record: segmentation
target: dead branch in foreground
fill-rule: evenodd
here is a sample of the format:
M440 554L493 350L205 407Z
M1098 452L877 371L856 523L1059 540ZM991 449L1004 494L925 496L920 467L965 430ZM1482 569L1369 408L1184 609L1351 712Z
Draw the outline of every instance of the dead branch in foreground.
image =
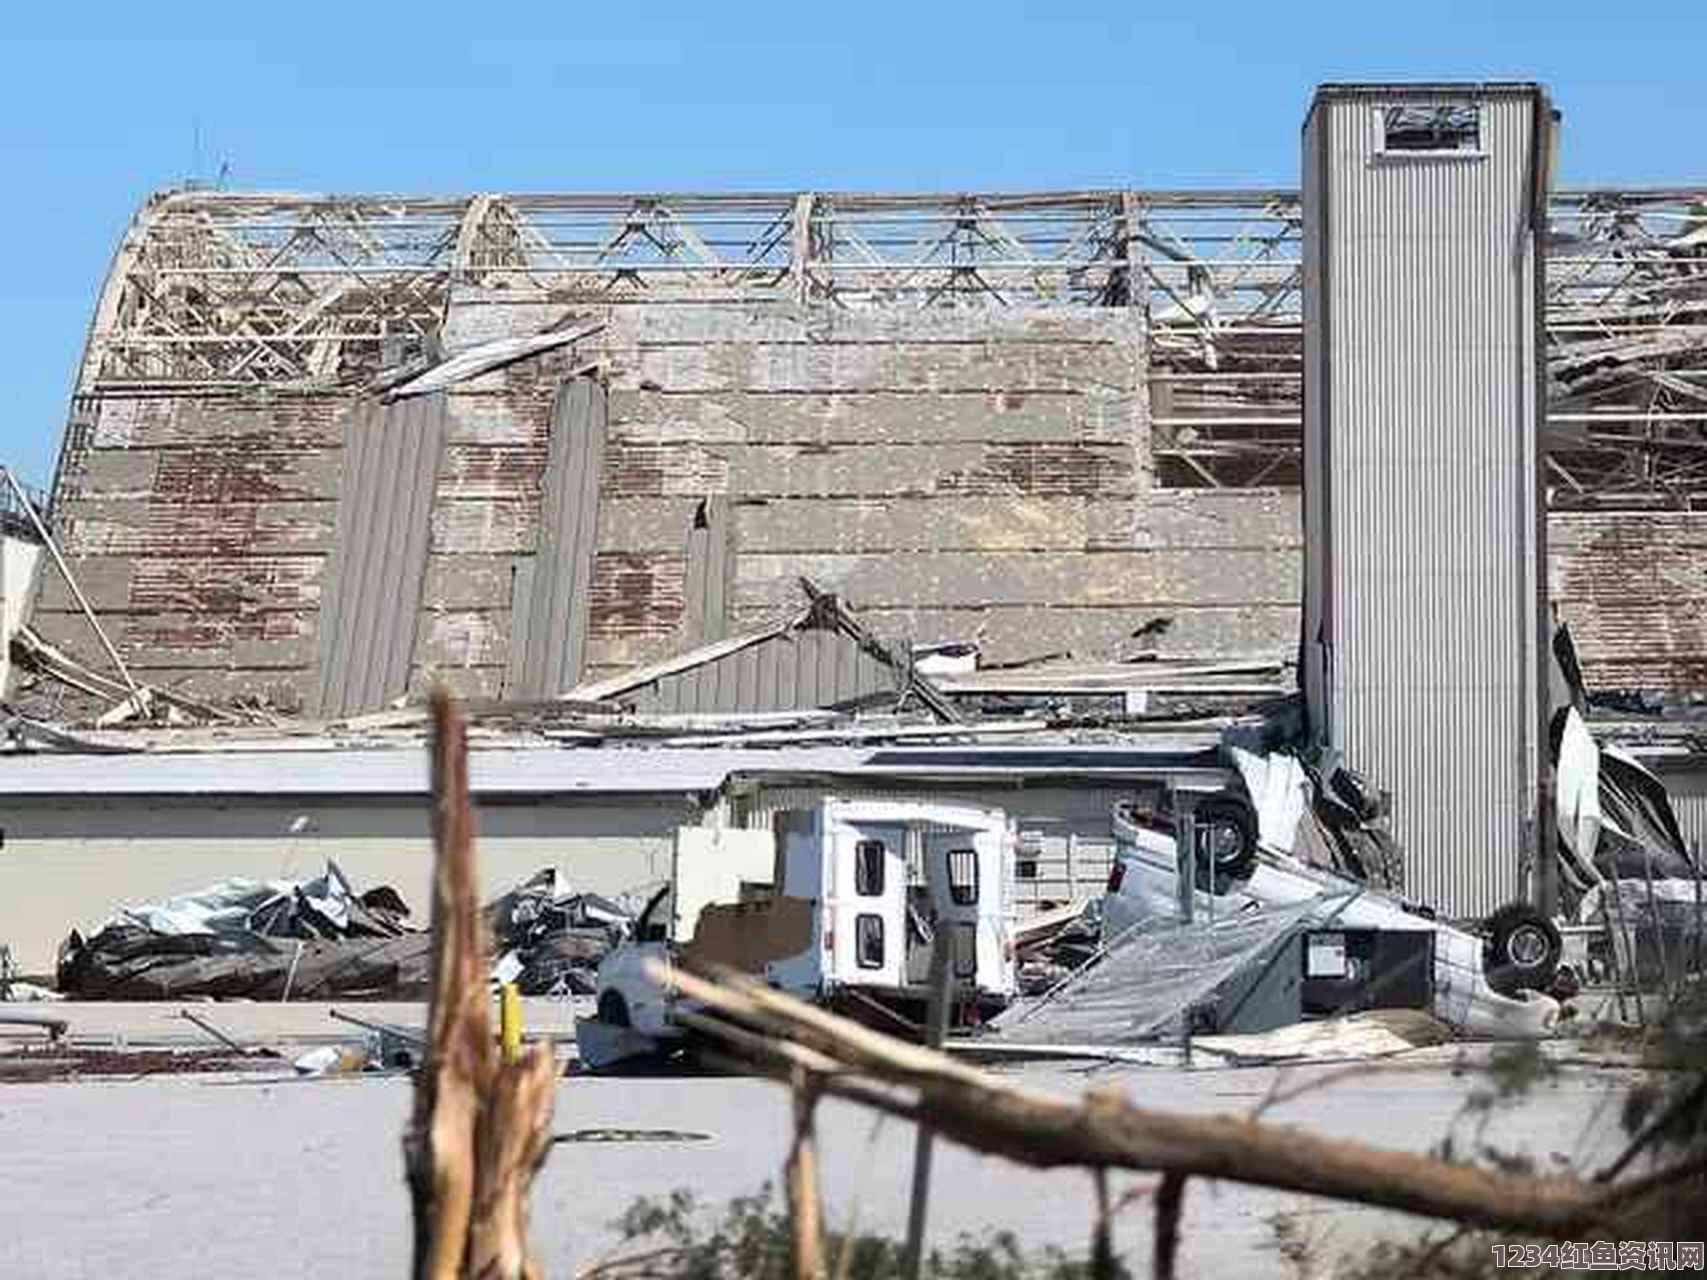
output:
M1451 1221L1544 1236L1567 1238L1605 1222L1628 1203L1635 1188L1590 1188L1572 1176L1515 1176L1236 1117L1171 1115L1138 1108L1114 1091L1096 1091L1077 1103L1021 1088L939 1053L898 1041L781 993L743 974L718 969L709 977L659 967L657 975L717 1016L684 1011L681 1020L722 1038L743 1057L783 1080L815 1079L821 1091L933 1126L938 1132L968 1147L1038 1167L1124 1168L1231 1180L1388 1208Z
M520 1063L502 1063L492 1027L483 919L478 901L467 771L466 727L460 708L441 690L432 694L435 863L431 915L432 965L426 1057L416 1077L413 1114L403 1143L414 1216L413 1276L418 1280L534 1280L542 1274L526 1245L530 1185L549 1148L557 1068L550 1043L538 1043Z

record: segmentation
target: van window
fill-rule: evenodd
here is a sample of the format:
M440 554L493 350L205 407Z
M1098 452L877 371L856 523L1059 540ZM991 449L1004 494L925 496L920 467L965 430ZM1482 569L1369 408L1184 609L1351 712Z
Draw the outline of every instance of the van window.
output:
M970 848L950 849L947 854L948 876L951 900L954 904L964 906L977 904L979 897L978 861L975 850Z
M885 885L886 846L882 840L866 839L856 843L855 890L858 895L869 897L883 896Z
M884 924L881 916L874 914L859 914L855 921L855 943L856 963L860 968L873 969L883 968L884 962Z
M954 975L959 978L971 978L976 976L977 964L976 927L970 924L961 924L955 927L952 950Z

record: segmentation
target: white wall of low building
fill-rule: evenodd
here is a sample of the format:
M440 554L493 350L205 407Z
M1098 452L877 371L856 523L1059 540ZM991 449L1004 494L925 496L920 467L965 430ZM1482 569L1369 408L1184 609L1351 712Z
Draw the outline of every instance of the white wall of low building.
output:
M0 694L8 688L10 677L10 642L23 620L30 598L42 551L39 543L7 535L0 539L0 629Z
M1015 823L1017 841L1013 903L1021 918L1049 905L1101 896L1115 851L1110 816L1113 805L1136 794L1132 788L1092 785L988 785L966 784L952 786L862 785L843 782L816 784L758 784L724 804L730 822L750 828L768 828L777 812L810 807L825 795L928 800L1003 810Z
M123 907L196 890L227 878L301 878L317 874L329 857L336 860L359 891L384 883L396 887L424 926L430 902L431 849L428 805L423 797L344 799L270 797L179 800L140 796L11 799L0 813L0 939L26 973L51 973L57 948L71 930L93 931ZM667 877L675 828L698 821L698 808L685 796L632 795L623 797L494 801L478 806L478 855L483 896L490 897L545 866L558 868L574 887L612 895L643 892Z

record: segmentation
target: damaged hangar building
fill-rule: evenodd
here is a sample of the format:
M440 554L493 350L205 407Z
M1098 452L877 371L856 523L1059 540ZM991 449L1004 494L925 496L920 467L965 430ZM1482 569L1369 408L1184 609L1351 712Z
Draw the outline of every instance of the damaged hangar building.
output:
M633 891L664 877L680 826L760 825L820 794L960 794L1006 809L1019 826L1018 901L1036 907L1096 895L1110 863L1110 808L1134 789L1212 774L1225 725L1294 694L1301 627L1305 220L1297 191L1092 191L1048 194L329 197L174 190L148 199L119 245L92 322L51 496L12 495L5 569L10 754L1 769L0 938L38 971L69 928L95 926L120 905L238 875L310 874L327 856L424 904L428 853L422 696L441 681L471 700L484 870L495 886L552 863L599 893ZM1663 767L1690 835L1707 822L1707 771L1698 771L1687 710L1707 685L1707 451L1707 190L1548 191L1540 332L1545 366L1545 577L1607 726ZM1430 885L1443 911L1470 915L1509 895L1514 870ZM1416 650L1453 651L1451 615ZM1390 545L1388 571L1404 576L1408 549ZM1374 778L1402 806L1406 777Z

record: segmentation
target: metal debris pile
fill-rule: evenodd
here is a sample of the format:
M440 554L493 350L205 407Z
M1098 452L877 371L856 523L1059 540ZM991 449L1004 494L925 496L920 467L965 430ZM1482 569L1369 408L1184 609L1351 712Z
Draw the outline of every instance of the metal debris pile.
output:
M60 949L57 970L58 991L82 999L159 1000L190 997L270 1000L350 998L424 998L430 976L430 933L413 925L409 907L393 888L381 885L358 894L336 863L328 862L322 875L304 881L231 879L197 892L125 910L88 937L74 930ZM494 978L515 983L524 995L585 994L600 959L628 927L627 914L606 899L561 890L555 871L546 869L486 908L501 954Z
M605 954L628 934L632 916L616 903L597 894L569 892L555 868L543 870L486 908L499 959L494 972L500 981L514 982L523 995L592 995L596 989L595 973Z

